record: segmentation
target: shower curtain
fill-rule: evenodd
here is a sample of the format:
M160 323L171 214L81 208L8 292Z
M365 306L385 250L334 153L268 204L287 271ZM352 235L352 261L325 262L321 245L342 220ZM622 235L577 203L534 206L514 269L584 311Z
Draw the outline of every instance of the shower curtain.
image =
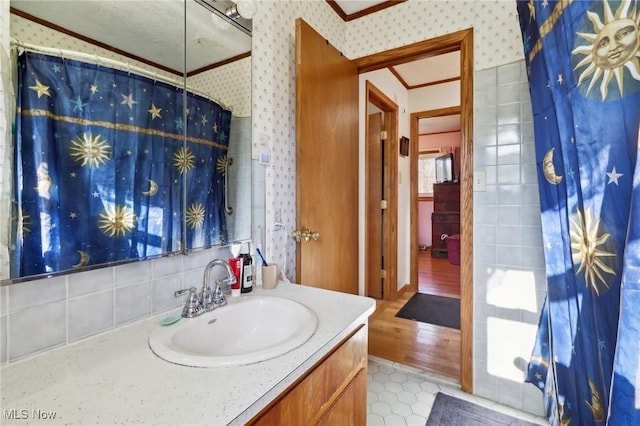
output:
M18 81L14 152L14 198L12 219L12 277L48 273L123 260L144 258L196 247L206 247L226 241L222 172L226 158L231 113L216 103L173 86L125 71L71 59L25 51L18 58Z
M547 279L547 293L534 350L529 364L527 380L543 390L549 423L556 425L640 425L640 251L640 177L638 159L640 115L639 6L636 0L546 1L518 1L517 5L529 78L534 120L534 129Z

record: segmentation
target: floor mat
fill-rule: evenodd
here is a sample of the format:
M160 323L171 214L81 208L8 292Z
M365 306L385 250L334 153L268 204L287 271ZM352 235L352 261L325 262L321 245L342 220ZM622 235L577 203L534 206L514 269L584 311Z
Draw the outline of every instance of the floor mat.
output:
M426 426L500 426L504 425L517 426L535 426L536 424L503 413L439 392L436 396L433 406L427 421Z
M395 316L398 317L451 328L460 329L460 299L420 293L416 293L406 303Z

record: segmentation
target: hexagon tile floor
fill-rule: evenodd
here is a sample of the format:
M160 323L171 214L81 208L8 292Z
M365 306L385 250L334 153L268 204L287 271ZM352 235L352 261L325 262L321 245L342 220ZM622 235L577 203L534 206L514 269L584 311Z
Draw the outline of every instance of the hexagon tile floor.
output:
M440 391L461 398L528 421L542 425L548 424L545 419L501 405L493 401L467 394L461 391L458 384L450 379L430 374L414 368L375 357L369 355L368 370L367 426L424 426L426 422L436 395Z

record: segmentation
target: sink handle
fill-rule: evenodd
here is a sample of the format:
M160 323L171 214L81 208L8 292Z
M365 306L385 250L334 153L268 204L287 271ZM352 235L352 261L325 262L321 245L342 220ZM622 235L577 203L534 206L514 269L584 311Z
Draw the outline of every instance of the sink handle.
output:
M174 295L176 298L181 296L187 293L194 293L198 290L194 287L190 287L192 288L178 290L174 292Z
M184 289L173 292L175 297L179 297L183 295L188 293L188 297L182 312L182 317L187 318L192 318L199 315L201 311L202 306L198 298L197 291L196 287L191 287L188 289Z

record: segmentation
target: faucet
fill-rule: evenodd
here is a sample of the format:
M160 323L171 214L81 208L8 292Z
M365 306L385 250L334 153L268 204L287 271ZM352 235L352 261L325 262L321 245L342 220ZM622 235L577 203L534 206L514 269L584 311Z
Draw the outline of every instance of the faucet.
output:
M221 289L221 284L225 283L234 284L236 283L235 275L230 266L225 260L219 259L215 259L208 263L204 270L203 285L200 296L200 302L204 312L210 311L219 307L225 306L227 302L224 294ZM227 278L220 279L215 281L215 287L212 292L209 284L211 270L218 265L224 267L227 273Z
M179 290L174 293L175 298L188 293L188 297L182 312L182 317L187 318L193 318L223 306L227 304L225 296L221 289L221 284L226 283L233 284L237 282L234 274L229 264L225 261L221 259L215 259L207 264L205 268L203 280L203 288L198 296L196 287L191 287L187 289ZM212 291L209 283L211 270L217 265L223 266L227 272L227 278L220 279L215 281L215 289Z
M196 293L197 291L195 287L189 287L191 288L179 290L174 292L174 297L179 297L183 295L188 293L187 300L183 308L182 313L182 317L187 318L192 318L201 315L204 311Z

